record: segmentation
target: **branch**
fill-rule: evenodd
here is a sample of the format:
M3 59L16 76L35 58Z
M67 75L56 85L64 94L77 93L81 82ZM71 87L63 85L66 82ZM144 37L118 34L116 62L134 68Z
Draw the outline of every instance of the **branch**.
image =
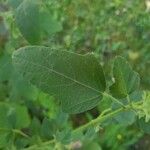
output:
M101 124L103 122L109 119L110 119L119 113L122 112L128 111L133 109L129 103L128 105L126 105L123 107L117 109L109 113L105 114L105 113L102 115L100 114L97 118L92 120L84 125L81 126L74 130L73 129L73 134L77 133L78 132L83 132L87 130L88 128L93 126L94 127ZM44 145L54 144L56 142L55 139L45 142L44 142L39 146L46 146ZM38 149L41 148L37 145L33 145L29 147L24 149L25 150L32 150L36 148ZM135 105L140 105L141 103L141 101L139 102L132 103ZM108 112L111 110L107 111ZM103 111L105 112L105 110Z

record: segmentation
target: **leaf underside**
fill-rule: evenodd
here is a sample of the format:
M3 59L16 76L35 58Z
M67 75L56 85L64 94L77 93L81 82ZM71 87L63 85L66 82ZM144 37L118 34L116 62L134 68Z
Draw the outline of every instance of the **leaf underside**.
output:
M106 84L104 74L102 68L95 57L92 54L82 55L66 51L54 50L50 48L37 46L32 46L28 47L24 47L14 52L13 59L13 63L17 70L22 73L24 77L43 91L52 95L61 100L61 104L63 111L70 113L80 113L95 107L102 98L102 93L105 89Z

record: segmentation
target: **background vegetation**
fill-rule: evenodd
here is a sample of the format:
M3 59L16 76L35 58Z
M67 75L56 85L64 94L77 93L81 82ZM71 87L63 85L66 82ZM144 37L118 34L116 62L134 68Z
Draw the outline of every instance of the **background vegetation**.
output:
M98 116L98 114L110 104L109 99L104 97L97 107L85 113L70 116L59 109L59 105L53 96L49 96L30 84L22 78L20 74L16 72L12 65L11 58L13 51L23 46L30 45L43 45L59 49L63 49L83 54L93 52L103 66L107 79L111 82L111 74L109 73L112 66L112 60L116 55L120 55L126 58L140 75L141 79L141 90L150 90L150 15L148 2L139 0L108 0L79 0L75 1L67 0L40 0L36 1L32 0L1 0L0 3L0 148L9 150L22 149L34 149L49 150L51 143L49 142L54 136L57 141L55 149L65 149L61 145L70 143L70 130L83 124ZM95 136L91 130L84 136L80 136L75 143L68 144L73 148L81 147L80 149L92 150L109 149L114 150L133 149L146 150L150 149L150 136L146 133L150 133L149 125L145 134L138 126L135 118L128 114L123 114L123 116L118 116L111 120L111 125L106 122L101 128ZM37 148L35 144L39 144Z

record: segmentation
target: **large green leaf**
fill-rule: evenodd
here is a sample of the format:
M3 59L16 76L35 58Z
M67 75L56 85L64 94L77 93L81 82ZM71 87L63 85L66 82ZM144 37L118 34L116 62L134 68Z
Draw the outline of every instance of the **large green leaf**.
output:
M123 98L127 96L133 92L137 90L136 89L139 87L140 79L138 73L134 72L131 67L123 57L118 56L118 58L117 56L114 62L113 70L113 74L115 81L115 83L110 87L110 91L113 96L117 98Z
M40 44L38 43L42 41L41 40L49 35L51 35L61 30L62 28L61 24L52 16L42 1L38 0L24 0L17 9L15 14L16 22L21 32L26 39L32 44Z
M45 47L34 46L30 47L25 47L13 53L13 63L16 68L22 73L24 77L31 81L32 83L45 92L55 95L61 102L62 107L63 111L71 113L78 113L83 112L92 108L96 106L102 97L102 93L105 89L105 79L104 74L102 68L96 59L92 54L85 55L81 55L66 51L55 50Z

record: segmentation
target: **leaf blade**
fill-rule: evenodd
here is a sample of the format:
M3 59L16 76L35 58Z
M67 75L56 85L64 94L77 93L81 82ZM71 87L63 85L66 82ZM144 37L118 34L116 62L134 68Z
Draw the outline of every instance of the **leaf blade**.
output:
M102 93L105 89L105 79L102 68L99 64L96 59L93 55L81 55L66 51L54 50L44 47L34 46L22 48L14 53L13 60L14 64L18 70L24 74L25 78L29 79L32 83L45 92L50 94L54 94L57 98L61 100L62 107L64 111L72 113L79 113L90 109L96 106L99 101L102 97Z
M43 39L53 35L54 34L61 31L62 29L62 24L55 19L54 16L51 15L48 9L46 9L45 5L42 1L38 0L24 0L17 8L15 12L15 19L18 27L20 31L24 37L29 43L34 44L39 44Z
M110 87L110 91L113 96L120 99L123 98L127 97L129 95L136 90L139 86L140 82L140 78L138 74L134 71L133 71L131 67L123 57L119 56L117 57L116 58L114 62L113 70L113 74L115 81L115 83Z

